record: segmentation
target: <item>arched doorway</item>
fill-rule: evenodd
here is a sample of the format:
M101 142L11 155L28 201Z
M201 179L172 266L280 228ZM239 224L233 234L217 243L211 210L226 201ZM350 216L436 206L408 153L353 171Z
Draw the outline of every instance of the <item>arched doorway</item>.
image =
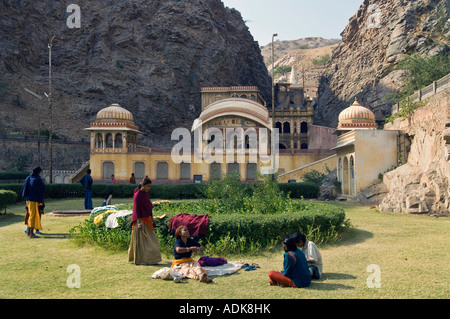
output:
M347 157L344 157L343 161L342 178L343 178L342 183L342 193L345 194L349 194L349 163Z
M354 163L354 159L353 154L350 158L350 175L349 173L350 177L350 192L349 190L350 195L354 196L355 194L355 180Z

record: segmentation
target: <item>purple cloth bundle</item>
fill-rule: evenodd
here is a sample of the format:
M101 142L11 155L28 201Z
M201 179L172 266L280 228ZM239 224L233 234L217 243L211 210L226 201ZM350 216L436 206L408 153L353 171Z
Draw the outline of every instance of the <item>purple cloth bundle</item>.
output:
M219 266L227 263L227 260L224 258L215 258L207 256L202 256L198 261L201 267L202 266Z

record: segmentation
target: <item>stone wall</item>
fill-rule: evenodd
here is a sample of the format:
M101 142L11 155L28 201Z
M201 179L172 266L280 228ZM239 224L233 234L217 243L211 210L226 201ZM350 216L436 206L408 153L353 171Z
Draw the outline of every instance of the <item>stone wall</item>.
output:
M379 206L381 212L396 212L422 214L448 215L450 207L450 188L449 184L450 178L450 157L449 153L450 139L450 88L429 98L426 106L418 109L407 119L398 119L384 128L401 130L410 136L412 140L407 163L383 175L383 182L388 191L386 195Z
M0 136L0 144L1 148L0 157L0 171L9 171L17 169L24 171L31 171L33 167L39 165L38 158L38 149L37 138L9 138L5 136ZM90 146L88 142L72 142L59 139L53 139L53 170L76 170L80 168L82 164L89 160L90 154ZM49 144L48 139L41 138L40 146L41 160L41 166L43 170L48 170L50 165L49 156Z

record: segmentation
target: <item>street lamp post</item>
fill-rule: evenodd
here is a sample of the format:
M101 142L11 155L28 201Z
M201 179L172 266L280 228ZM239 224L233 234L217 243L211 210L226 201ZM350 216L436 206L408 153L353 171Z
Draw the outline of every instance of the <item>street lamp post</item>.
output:
M276 33L272 35L272 73L271 71L272 75L272 125L275 125L274 117L275 113L275 98L274 79L274 37L276 37L279 35Z
M274 78L274 37L278 36L277 32L272 35L272 71L271 69L272 77L272 130L274 130L275 124L275 97ZM272 179L275 180L275 154L271 154L272 158L272 165L273 169L272 174ZM278 147L278 146L279 145L275 146ZM272 140L271 143L272 145Z
M53 131L53 121L52 98L51 96L52 92L52 67L51 62L52 46L52 42L55 36L49 36L49 41L48 45L49 51L49 89L48 98L50 117L49 141L49 183L51 184L53 181L53 143L52 139Z

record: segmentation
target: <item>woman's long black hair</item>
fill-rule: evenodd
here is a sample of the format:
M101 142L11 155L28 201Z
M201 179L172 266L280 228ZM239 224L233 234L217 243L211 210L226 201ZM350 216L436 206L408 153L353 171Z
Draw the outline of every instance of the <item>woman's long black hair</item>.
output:
M297 249L297 247L294 238L290 237L285 237L282 242L286 247L286 251L296 251Z

